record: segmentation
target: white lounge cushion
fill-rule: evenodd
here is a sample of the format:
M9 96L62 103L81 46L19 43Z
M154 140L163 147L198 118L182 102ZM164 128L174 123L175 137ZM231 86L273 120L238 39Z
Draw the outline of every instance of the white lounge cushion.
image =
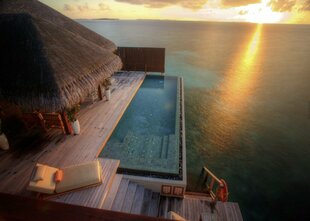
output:
M54 193L56 185L54 178L55 172L59 169L57 168L56 168L40 164L37 164L37 166L45 166L45 171L43 180L34 181L32 178L27 189L31 191L33 191L50 194Z
M56 193L60 193L75 189L97 184L101 182L102 181L101 174L101 166L99 160L91 162L77 165L67 167L62 169L63 171L63 178L61 182L57 183L56 188Z

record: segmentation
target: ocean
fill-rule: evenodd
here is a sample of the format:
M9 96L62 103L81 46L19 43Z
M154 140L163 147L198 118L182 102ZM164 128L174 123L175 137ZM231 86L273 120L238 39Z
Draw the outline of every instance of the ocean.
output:
M187 152L188 188L194 192L201 168L205 165L219 177L225 179L229 187L229 200L238 202L245 220L310 220L309 210L310 184L310 44L310 25L290 25L235 23L156 21L122 21L79 20L80 23L115 42L119 46L144 47L166 47L166 74L184 77L185 87L185 100Z

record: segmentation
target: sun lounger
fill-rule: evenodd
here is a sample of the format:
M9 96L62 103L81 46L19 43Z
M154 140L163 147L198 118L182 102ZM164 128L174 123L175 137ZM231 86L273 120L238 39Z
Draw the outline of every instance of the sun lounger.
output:
M38 112L33 112L31 113L23 113L22 115L22 119L24 123L28 130L30 130L35 127L37 127L42 128L45 132L46 130L44 120L42 114Z
M55 128L62 130L62 131L65 135L65 132L66 134L63 122L59 113L42 113L43 119L44 117L45 127L46 129Z
M94 162L85 163L71 166L60 169L40 164L37 164L36 169L33 174L27 189L31 191L48 194L62 193L73 190L92 186L100 184L102 181L101 170L101 166L99 161L92 161ZM60 182L56 182L55 177L57 171L61 170L63 172L63 176Z

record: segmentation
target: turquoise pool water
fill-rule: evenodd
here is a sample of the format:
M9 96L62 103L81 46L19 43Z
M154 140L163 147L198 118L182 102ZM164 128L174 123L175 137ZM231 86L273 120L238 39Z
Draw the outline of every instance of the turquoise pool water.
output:
M179 78L170 76L168 77L153 75L147 75L140 88L131 102L111 136L103 150L99 156L107 158L120 159L120 168L123 170L150 172L164 174L179 174L179 98L178 94L179 86Z

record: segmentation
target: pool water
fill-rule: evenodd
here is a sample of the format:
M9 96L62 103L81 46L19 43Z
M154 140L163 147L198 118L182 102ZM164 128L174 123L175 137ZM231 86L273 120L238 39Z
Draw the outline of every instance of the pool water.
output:
M120 168L132 171L140 171L153 172L163 174L179 174L179 94L179 80L177 77L152 75L147 75L141 86L122 117L103 150L99 156L107 158L120 159Z

